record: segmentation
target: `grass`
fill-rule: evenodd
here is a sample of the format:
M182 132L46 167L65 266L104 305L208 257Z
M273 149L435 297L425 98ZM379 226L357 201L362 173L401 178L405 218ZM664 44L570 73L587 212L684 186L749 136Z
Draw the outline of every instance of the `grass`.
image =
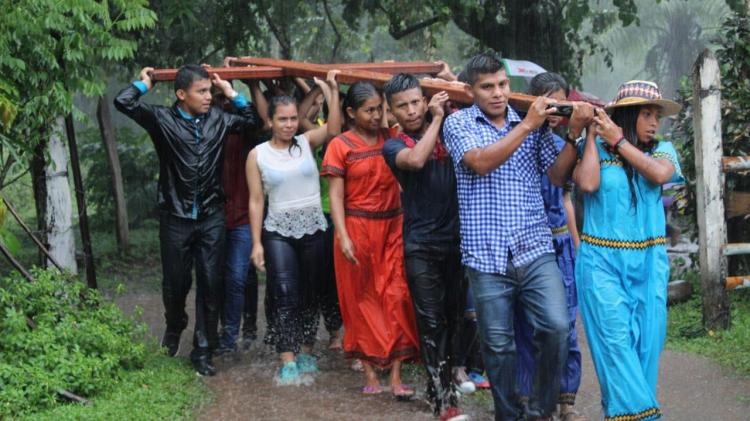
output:
M195 410L209 403L212 398L206 388L196 376L185 359L170 358L155 350L147 358L144 368L129 372L107 392L91 401L91 405L87 406L72 403L59 406L47 411L30 415L25 419L57 421L66 420L131 420L192 419Z
M744 289L729 292L731 304L731 328L724 331L706 331L702 326L702 314L698 276L695 272L686 273L686 279L691 281L695 287L693 297L687 302L670 307L668 319L668 332L667 345L669 349L689 352L705 356L742 375L750 375L750 290Z

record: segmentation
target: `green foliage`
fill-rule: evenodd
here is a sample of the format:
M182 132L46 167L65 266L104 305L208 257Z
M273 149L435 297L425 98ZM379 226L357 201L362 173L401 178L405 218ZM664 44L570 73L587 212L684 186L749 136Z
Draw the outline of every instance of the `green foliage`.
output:
M34 270L35 282L28 282L17 273L0 280L0 335L3 339L0 343L0 418L11 417L51 407L59 403L58 391L64 390L90 398L107 391L128 371L142 368L147 351L144 342L146 327L125 316L116 306L103 300L98 291L86 289L85 285L68 276L63 276L53 270Z
M148 135L144 131L135 132L125 127L116 130L117 146L124 188L127 193L127 210L131 227L135 228L141 225L145 219L157 217L156 203L157 193L158 159ZM115 221L115 206L111 175L105 149L101 141L98 129L89 129L80 133L81 144L79 148L83 167L86 174L85 183L87 203L92 213L90 217L93 229L104 229L113 225Z
M667 348L691 352L706 356L745 375L750 374L750 290L745 289L734 291L730 294L732 327L728 330L722 331L706 331L702 326L702 316L698 275L695 271L687 278L693 280L694 290L693 298L687 302L670 307L668 322L668 329Z
M185 359L170 358L164 355L151 353L146 357L143 368L139 370L125 372L110 389L94 399L91 406L84 406L76 404L61 405L42 412L32 414L24 418L35 421L86 420L128 420L139 421L144 419L165 420L192 419L192 413L195 408L207 403L210 396Z
M0 137L2 163L18 161L21 154L28 151L41 140L50 135L48 129L53 118L73 112L73 93L80 92L89 96L102 94L105 86L104 64L111 60L120 60L132 57L138 44L127 36L127 32L143 29L154 25L157 17L147 7L147 0L115 0L104 2L68 0L20 0L0 2L3 12L0 16L0 75L0 105L8 97L17 110L13 125L7 135Z
M747 156L750 151L750 126L747 122L747 117L750 112L750 20L747 16L733 15L723 23L716 54L720 64L722 91L722 142L725 156ZM688 181L688 186L683 213L695 218L696 214L695 205L695 166L692 99L693 95L691 81L687 77L681 82L680 99L683 107L672 128L671 136L674 140L684 163L682 170ZM727 191L739 190L750 191L750 178L741 174L726 174Z

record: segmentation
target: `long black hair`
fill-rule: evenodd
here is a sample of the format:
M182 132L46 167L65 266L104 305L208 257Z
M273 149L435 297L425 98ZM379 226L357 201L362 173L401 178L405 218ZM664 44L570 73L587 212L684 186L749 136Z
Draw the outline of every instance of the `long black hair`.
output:
M640 142L637 133L637 125L638 119L642 106L616 107L610 119L621 128L626 141L635 146L642 151L648 152L654 149L659 141L645 142ZM623 159L622 164L627 176L631 197L631 206L634 207L637 203L637 197L634 186L636 173L628 161Z
M380 92L370 81L358 81L350 86L342 103L343 113L346 117L348 124L352 124L351 119L346 111L350 107L354 110L356 110L362 106L365 102L374 96L380 97Z
M271 98L268 104L268 117L272 120L279 106L294 105L297 109L297 101L294 97L286 95L282 95L278 96L275 96ZM291 156L292 150L294 147L298 148L301 153L301 148L298 143L296 136L293 136L288 150Z

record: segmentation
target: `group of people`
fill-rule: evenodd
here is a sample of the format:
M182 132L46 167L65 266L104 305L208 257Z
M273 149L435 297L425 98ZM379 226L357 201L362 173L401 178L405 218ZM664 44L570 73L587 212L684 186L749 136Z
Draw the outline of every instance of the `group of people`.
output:
M509 105L510 81L500 61L490 53L472 57L458 77L446 70L438 76L459 82L474 101L461 109L444 91L426 99L416 76L397 73L380 90L367 81L357 82L340 94L336 69L311 85L298 80L299 99L275 82L249 82L252 105L227 82L199 65L182 66L175 80L176 103L171 107L152 106L139 100L153 85L149 67L114 100L117 108L148 130L160 160L159 194L161 247L166 328L162 343L170 355L177 355L182 330L187 326L185 303L195 265L197 292L192 361L199 375L215 375L211 356L231 352L256 337L257 270L266 272L266 343L273 345L282 363L276 381L293 385L300 377L318 370L313 348L321 312L334 348L342 346L346 356L363 367L365 395L384 393L377 369L390 368L390 391L398 399L409 399L416 392L401 380L401 363L420 359L426 371L426 396L437 418L456 421L468 418L459 409L458 394L474 388L464 369L473 365L472 339L479 330L481 357L492 393L496 420L548 420L556 413L564 421L583 419L573 409L582 372L575 325L579 306L600 384L606 420L650 420L662 417L656 397L658 362L666 331L666 285L669 274L660 186L681 179L678 157L670 142L656 138L660 117L678 112L678 104L661 98L657 85L644 81L625 82L605 110L575 101L565 131L556 105L568 97L568 84L556 73L542 73L531 79L529 93L538 97L524 112ZM579 235L570 196L573 188L583 197L583 225Z

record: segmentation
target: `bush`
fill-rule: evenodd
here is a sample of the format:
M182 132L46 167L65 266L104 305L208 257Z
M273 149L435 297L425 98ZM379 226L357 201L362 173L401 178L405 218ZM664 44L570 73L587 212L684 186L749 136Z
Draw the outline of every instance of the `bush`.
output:
M157 179L159 171L158 157L151 141L145 133L139 135L127 128L121 128L116 131L117 147L124 186L129 221L132 228L140 226L144 220L157 217ZM87 201L93 212L91 219L93 228L109 228L115 223L115 206L110 165L98 129L89 129L81 133L82 142L81 155L86 174L85 184Z
M8 418L52 407L60 403L59 390L65 390L88 398L107 391L129 370L142 368L147 352L144 340L147 327L125 316L115 305L104 300L97 291L88 289L71 276L64 276L53 270L34 270L35 282L29 282L16 273L0 280L0 367L0 418Z

